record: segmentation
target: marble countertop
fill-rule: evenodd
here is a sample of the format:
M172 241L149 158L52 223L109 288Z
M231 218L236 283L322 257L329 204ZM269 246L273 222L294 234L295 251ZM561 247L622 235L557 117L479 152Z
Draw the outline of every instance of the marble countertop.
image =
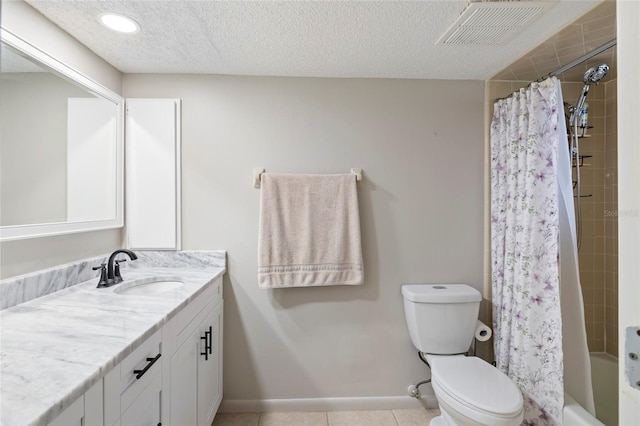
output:
M225 272L225 267L192 268L184 264L178 263L169 268L155 266L123 268L122 273L126 284L135 280L166 279L184 281L184 285L168 291L151 295L122 295L115 292L119 285L101 289L96 288L97 278L0 311L0 346L1 372L0 393L0 425L44 425L51 421L178 312Z

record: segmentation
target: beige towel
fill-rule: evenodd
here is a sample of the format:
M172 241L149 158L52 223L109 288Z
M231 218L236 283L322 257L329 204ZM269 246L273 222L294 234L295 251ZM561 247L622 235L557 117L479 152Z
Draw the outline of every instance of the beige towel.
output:
M261 177L261 190L258 258L259 288L276 288L306 286L351 285L363 283L363 268L359 214L356 184L356 178L353 174L337 175L302 175L263 173Z

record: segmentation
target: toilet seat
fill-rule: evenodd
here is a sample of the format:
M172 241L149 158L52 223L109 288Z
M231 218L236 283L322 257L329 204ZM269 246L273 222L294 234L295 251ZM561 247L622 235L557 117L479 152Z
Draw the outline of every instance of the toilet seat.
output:
M487 425L514 424L514 419L522 419L523 405L522 393L507 376L491 365L476 357L454 356L437 356L429 355L427 358L431 366L432 372L432 383L438 400L472 421Z

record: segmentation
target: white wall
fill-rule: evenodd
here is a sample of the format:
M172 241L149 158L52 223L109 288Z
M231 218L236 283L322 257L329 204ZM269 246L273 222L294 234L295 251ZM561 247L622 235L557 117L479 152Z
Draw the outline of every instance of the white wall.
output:
M638 186L640 179L640 146L638 142L640 131L640 122L638 118L640 111L640 86L638 82L638 72L640 65L638 50L640 43L640 30L638 26L640 19L640 2L617 0L618 76L618 210L619 286L618 290L619 324L619 354L621 354L619 366L619 425L637 424L640 417L640 391L636 388L631 387L625 375L626 364L631 362L625 355L626 327L640 327L640 264L637 257L640 252L640 193ZM635 334L636 342L640 338Z
M225 400L386 396L406 395L407 386L428 376L407 335L400 289L402 282L467 282L481 290L483 279L483 82L454 81L230 77L194 75L124 75L124 97L160 97L181 98L183 103L182 141L183 249L228 249L229 272L225 280ZM342 173L353 167L363 167L364 177L359 189L366 283L361 286L259 290L257 283L257 238L259 194L252 184L252 167L264 167L267 171L313 173Z
M1 23L3 27L103 85L120 94L122 74L33 9L21 0L1 1ZM122 246L122 233L120 229L110 230L56 237L5 242L0 244L0 278L5 278L109 252Z

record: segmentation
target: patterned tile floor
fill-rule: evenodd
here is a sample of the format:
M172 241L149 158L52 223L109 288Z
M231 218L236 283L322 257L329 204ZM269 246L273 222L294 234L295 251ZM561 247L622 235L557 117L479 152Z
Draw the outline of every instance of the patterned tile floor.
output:
M430 420L440 414L438 409L429 410L419 409L382 410L366 411L344 411L322 412L275 412L253 413L217 413L212 426L419 426L425 426L429 424Z

